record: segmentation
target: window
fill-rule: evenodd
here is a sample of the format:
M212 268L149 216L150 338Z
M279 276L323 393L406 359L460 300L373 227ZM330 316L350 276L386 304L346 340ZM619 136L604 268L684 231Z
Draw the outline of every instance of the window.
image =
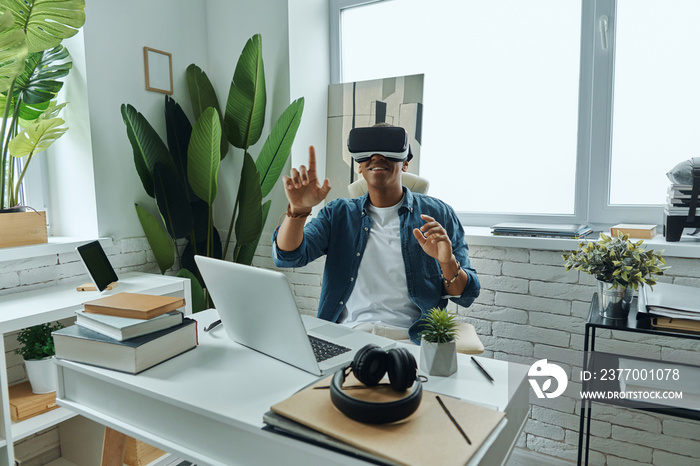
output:
M367 1L333 0L331 29L333 82L345 82L421 73L425 74L423 151L420 173L431 180L431 194L444 199L458 211L463 222L473 225L489 225L502 221L608 223L629 222L660 223L667 182L665 174L673 165L696 154L693 128L698 128L700 91L696 91L700 68L690 57L700 53L700 35L692 25L700 15L700 4L693 0L567 0L459 0L419 0Z

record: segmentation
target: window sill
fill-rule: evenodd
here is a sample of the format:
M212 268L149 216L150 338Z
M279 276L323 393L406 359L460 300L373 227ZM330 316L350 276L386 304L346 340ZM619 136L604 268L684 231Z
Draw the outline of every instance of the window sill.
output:
M93 241L93 238L59 237L48 237L48 243L38 244L14 247L0 248L0 262L25 259L57 254L74 251L76 247L89 241ZM100 238L99 240L103 247L112 246L113 242L111 238Z
M465 236L469 246L480 246L503 247L564 251L576 249L581 240L571 239L545 238L497 236L492 235L489 227L476 227L464 226ZM700 258L700 237L695 237L684 235L679 242L666 242L663 234L657 234L656 238L644 240L645 245L656 250L663 250L663 257ZM597 231L585 238L594 240L598 239Z

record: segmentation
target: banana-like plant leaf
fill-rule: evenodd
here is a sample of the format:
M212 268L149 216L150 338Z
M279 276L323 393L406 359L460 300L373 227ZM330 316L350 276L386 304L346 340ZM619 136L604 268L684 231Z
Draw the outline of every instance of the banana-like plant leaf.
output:
M4 92L8 90L13 80L23 72L28 51L24 31L13 27L15 19L11 11L4 11L0 17L0 92ZM2 109L5 109L3 104Z
M235 226L236 242L241 245L250 243L254 241L259 237L262 230L262 205L261 207L262 196L259 181L259 175L251 155L246 152L244 158L241 174L238 196L239 204L239 211Z
M189 270L197 275L199 273L194 259L195 249L192 242L188 241L182 253L181 260L181 267ZM212 254L210 257L221 259L222 257L222 245L220 236L217 229L213 227L213 242L214 249ZM202 255L206 255L207 242L205 241L201 243L197 243L197 254Z
M260 176L260 182L263 198L267 196L276 183L286 163L300 123L304 105L304 99L300 98L290 104L277 121L270 134L265 141L260 153L256 161L256 165Z
M167 94L165 97L165 117L168 148L177 172L178 178L182 185L187 187L186 196L190 198L191 189L187 179L187 152L192 131L192 125L182 109L178 103ZM194 197L194 192L191 196Z
M194 192L199 198L211 205L216 197L217 193L217 181L220 162L220 148L221 129L219 119L215 109L209 106L201 115L194 125L188 149L188 178Z
M261 36L256 33L246 44L239 58L230 87L224 119L224 129L230 143L236 147L246 150L257 142L261 136L264 123L266 103L266 95Z
M236 262L245 265L251 265L261 236L263 231L261 230L260 234L256 240L248 244L236 245L236 249L238 253L236 257ZM262 207L262 224L264 228L270 209L271 200L267 200Z
M65 122L62 118L54 118L46 120L41 120L27 127L8 143L8 147L10 154L15 157L21 157L33 155L47 149L50 145L67 131L68 127L62 126Z
M209 107L215 108L219 116L221 125L223 129L223 115L220 109L219 102L214 89L206 73L194 64L190 64L186 70L186 74L192 106L196 121L204 110ZM222 131L221 148L221 161L227 155L229 148L229 144L225 134Z
M189 236L193 229L194 223L193 217L189 201L186 195L185 187L181 183L174 172L163 164L156 163L153 174L156 204L168 232L172 238L184 238Z
M85 21L85 0L3 0L3 8L12 12L14 16L14 29L25 31L29 52L38 52L52 48L60 44L62 40L71 37L76 34Z
M145 209L139 205L135 204L137 214L149 244L153 252L161 272L163 274L174 265L175 246L167 232L161 226L157 219Z
M121 112L127 131L127 135L132 147L134 154L134 161L136 168L145 190L149 196L154 197L153 178L153 168L155 163L159 162L175 170L174 164L169 154L168 149L155 131L142 114L136 111L133 106L121 104Z
M205 302L203 289L197 277L189 270L184 268L177 272L177 277L189 278L191 287L191 301L192 313L196 313L206 309L206 304Z

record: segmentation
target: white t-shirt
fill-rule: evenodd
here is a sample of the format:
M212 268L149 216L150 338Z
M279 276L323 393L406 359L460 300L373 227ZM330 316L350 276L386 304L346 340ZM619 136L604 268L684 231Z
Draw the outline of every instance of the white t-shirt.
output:
M364 322L372 322L394 327L407 328L420 316L420 310L412 301L408 293L404 262L401 251L400 220L398 213L401 202L393 206L384 208L368 205L367 209L373 221L369 236L359 268L354 288L341 314L339 321L344 325L352 327Z

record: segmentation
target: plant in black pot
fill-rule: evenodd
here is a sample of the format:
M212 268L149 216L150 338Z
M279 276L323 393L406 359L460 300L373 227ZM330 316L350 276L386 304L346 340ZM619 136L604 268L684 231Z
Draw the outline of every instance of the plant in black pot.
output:
M613 319L626 319L628 314L634 291L642 284L653 286L656 282L655 276L662 275L667 268L660 252L644 249L642 240L633 243L629 240L629 236L620 233L617 237L611 237L601 233L599 241L580 242L578 249L562 255L567 272L573 269L578 270L594 276L598 281L598 295L600 307L600 313L603 317Z
M448 313L444 308L432 308L421 320L421 344L420 363L421 369L431 375L440 376L449 376L457 371L457 354L456 350L457 322L455 315Z
M15 350L15 354L19 354L23 357L27 374L34 394L40 394L52 392L57 389L57 379L56 368L54 362L55 348L51 333L64 327L59 321L54 324L46 323L27 328L20 331L17 338L21 346Z

